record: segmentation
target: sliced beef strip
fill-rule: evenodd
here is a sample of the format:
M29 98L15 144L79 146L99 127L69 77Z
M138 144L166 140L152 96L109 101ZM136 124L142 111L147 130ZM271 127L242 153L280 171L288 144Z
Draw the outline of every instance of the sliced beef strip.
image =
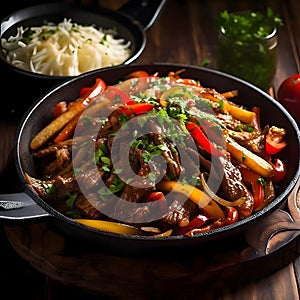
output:
M168 210L168 213L163 217L161 221L171 225L180 225L180 223L190 222L189 221L195 214L195 212L199 210L198 206L193 202L188 199L184 196L180 194L176 194Z
M253 210L254 206L254 200L252 195L249 190L243 182L241 173L239 169L228 159L224 157L220 157L220 162L224 172L222 183L222 190L226 198L227 198L233 201L243 198L246 199L244 203L237 207L240 215L240 218L244 218L250 216Z

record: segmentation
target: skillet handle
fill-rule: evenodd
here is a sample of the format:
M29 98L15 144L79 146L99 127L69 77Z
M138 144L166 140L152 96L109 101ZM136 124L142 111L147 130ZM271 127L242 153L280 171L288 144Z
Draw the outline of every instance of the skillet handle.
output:
M160 15L166 3L166 0L129 0L117 10L123 12L124 12L135 20L136 20L143 26L144 30L147 30L153 25Z
M11 224L16 225L22 222L27 221L31 221L31 223L35 222L50 216L51 215L34 202L30 196L23 192L7 194L0 194L0 224Z

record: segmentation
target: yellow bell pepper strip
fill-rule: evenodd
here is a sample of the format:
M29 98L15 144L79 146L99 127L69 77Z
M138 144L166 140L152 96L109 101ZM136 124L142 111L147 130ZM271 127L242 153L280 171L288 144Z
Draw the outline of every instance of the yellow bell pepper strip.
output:
M255 210L260 207L264 201L264 187L261 182L260 179L262 179L259 174L247 168L241 167L240 170L242 177L244 182L250 184L254 200L254 210Z
M164 192L176 192L184 195L196 204L206 213L208 217L212 218L213 220L224 219L225 217L224 213L220 206L205 193L201 190L195 187L188 184L176 181L172 181L166 180L167 181L162 181L157 184L157 189Z
M162 232L161 233L161 229L157 227L151 227L153 226L148 227L143 226L139 228L144 232L144 235L158 237L164 237L172 235L173 231L173 229L167 229L166 231Z
M264 159L239 144L233 139L228 136L225 137L226 141L226 150L239 162L245 165L249 168L263 177L269 178L273 176L274 176L274 170L272 165Z
M183 99L184 99L190 96L187 92L186 89L186 87L178 86L174 86L169 89L163 92L159 99L160 105L163 107L167 107L169 103L169 98L173 96L179 96Z
M255 112L247 110L241 107L231 103L224 97L224 99L221 99L207 92L203 92L205 93L200 93L201 96L208 99L218 103L222 103L222 108L223 110L228 112L235 118L239 120L244 123L254 125L252 126L257 126L257 116Z
M79 223L99 230L112 233L127 235L153 236L158 237L166 237L172 235L173 230L171 229L161 233L152 234L149 232L133 226L121 223L114 222L101 220L87 219L72 219L75 221Z
M96 81L94 85L92 90L85 95L85 96L74 101L69 103L68 108L65 112L61 114L45 127L39 132L35 135L30 144L30 148L33 150L36 150L49 140L52 137L61 129L69 123L74 117L83 112L86 107L91 103L96 96L102 93L105 89L106 85L104 81L100 78L96 78Z
M149 103L136 103L138 104L125 105L117 109L120 114L124 114L123 113L130 116L131 115L138 115L143 114L148 112L154 108L154 105Z
M30 144L30 148L33 150L37 150L40 147L45 143L54 135L61 129L72 119L83 111L84 108L80 105L74 105L74 106L63 113L56 118L39 132L35 135Z
M167 237L172 235L173 231L174 230L170 229L162 233L156 234L153 236L158 237Z
M108 232L127 235L145 235L145 232L138 228L130 225L108 221L101 220L87 219L74 219L74 221L93 228L107 232Z
M209 140L198 125L192 122L190 122L186 124L186 128L190 133L191 135L200 146L208 153L212 155L218 156L222 156L223 154L213 143L209 141Z
M229 91L221 93L223 97L228 98L226 99L230 98L237 97L239 93L238 90L233 90Z

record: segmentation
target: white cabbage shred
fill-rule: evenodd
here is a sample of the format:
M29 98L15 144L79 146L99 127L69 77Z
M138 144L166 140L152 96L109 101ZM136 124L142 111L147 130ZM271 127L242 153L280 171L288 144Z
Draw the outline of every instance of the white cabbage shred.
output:
M25 28L21 27L17 28L17 34L6 39L1 39L2 48L8 62L19 68L36 73L59 76L75 76L93 70L121 64L127 60L131 55L130 42L120 38L115 38L116 32L112 30L97 29L91 25L85 26L73 23L71 19L65 19L57 25L52 24L35 27Z

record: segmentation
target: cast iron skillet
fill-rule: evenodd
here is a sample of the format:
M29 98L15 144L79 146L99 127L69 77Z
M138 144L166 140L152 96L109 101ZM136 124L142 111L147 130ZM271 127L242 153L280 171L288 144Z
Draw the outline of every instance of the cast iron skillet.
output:
M148 1L130 0L117 10L111 10L97 6L85 6L60 2L46 3L32 6L14 12L2 19L1 24L0 38L7 38L10 36L15 36L18 29L22 24L23 28L34 26L42 25L45 20L56 23L60 22L65 18L71 18L73 22L83 25L93 25L107 29L117 28L119 37L131 42L131 48L132 54L123 64L128 65L138 58L144 50L147 38L146 32L155 22L162 12L167 0L154 0ZM71 76L53 76L38 74L23 70L7 63L1 48L0 53L0 63L2 74L6 74L1 78L6 82L2 85L14 85L14 83L22 84L23 89L17 89L12 92L6 92L11 101L2 103L2 107L6 106L10 107L13 101L19 105L14 105L14 110L19 110L22 106L26 108L39 96L55 85L65 80L71 79Z
M45 96L40 97L34 105L29 109L20 123L15 142L14 151L14 157L18 176L24 189L22 193L1 195L0 200L8 201L7 204L12 206L16 204L24 207L4 211L0 211L0 219L3 223L18 224L23 221L36 222L47 222L58 231L75 240L85 241L93 247L119 255L143 255L175 253L180 250L196 251L215 242L221 243L227 239L242 233L246 229L255 227L257 223L278 208L283 206L288 196L295 185L300 173L299 166L300 162L299 157L300 134L297 124L283 107L266 93L248 83L236 78L217 71L199 67L176 64L160 63L145 65L132 64L128 66L121 66L90 72L57 86L49 91ZM63 99L70 101L77 98L81 87L92 85L96 77L101 77L109 84L117 83L132 71L144 69L150 73L159 72L160 76L167 75L168 71L187 70L180 76L200 80L203 86L215 88L220 92L236 89L240 92L236 102L250 108L258 105L261 109L261 126L272 124L286 129L288 146L281 152L279 157L286 162L288 171L285 179L281 183L275 200L265 208L249 217L232 225L209 232L200 234L192 238L186 238L181 236L160 238L129 236L125 236L98 231L79 224L61 214L44 201L29 188L24 179L24 171L33 177L38 175L29 146L32 137L52 119L52 109L56 103Z

